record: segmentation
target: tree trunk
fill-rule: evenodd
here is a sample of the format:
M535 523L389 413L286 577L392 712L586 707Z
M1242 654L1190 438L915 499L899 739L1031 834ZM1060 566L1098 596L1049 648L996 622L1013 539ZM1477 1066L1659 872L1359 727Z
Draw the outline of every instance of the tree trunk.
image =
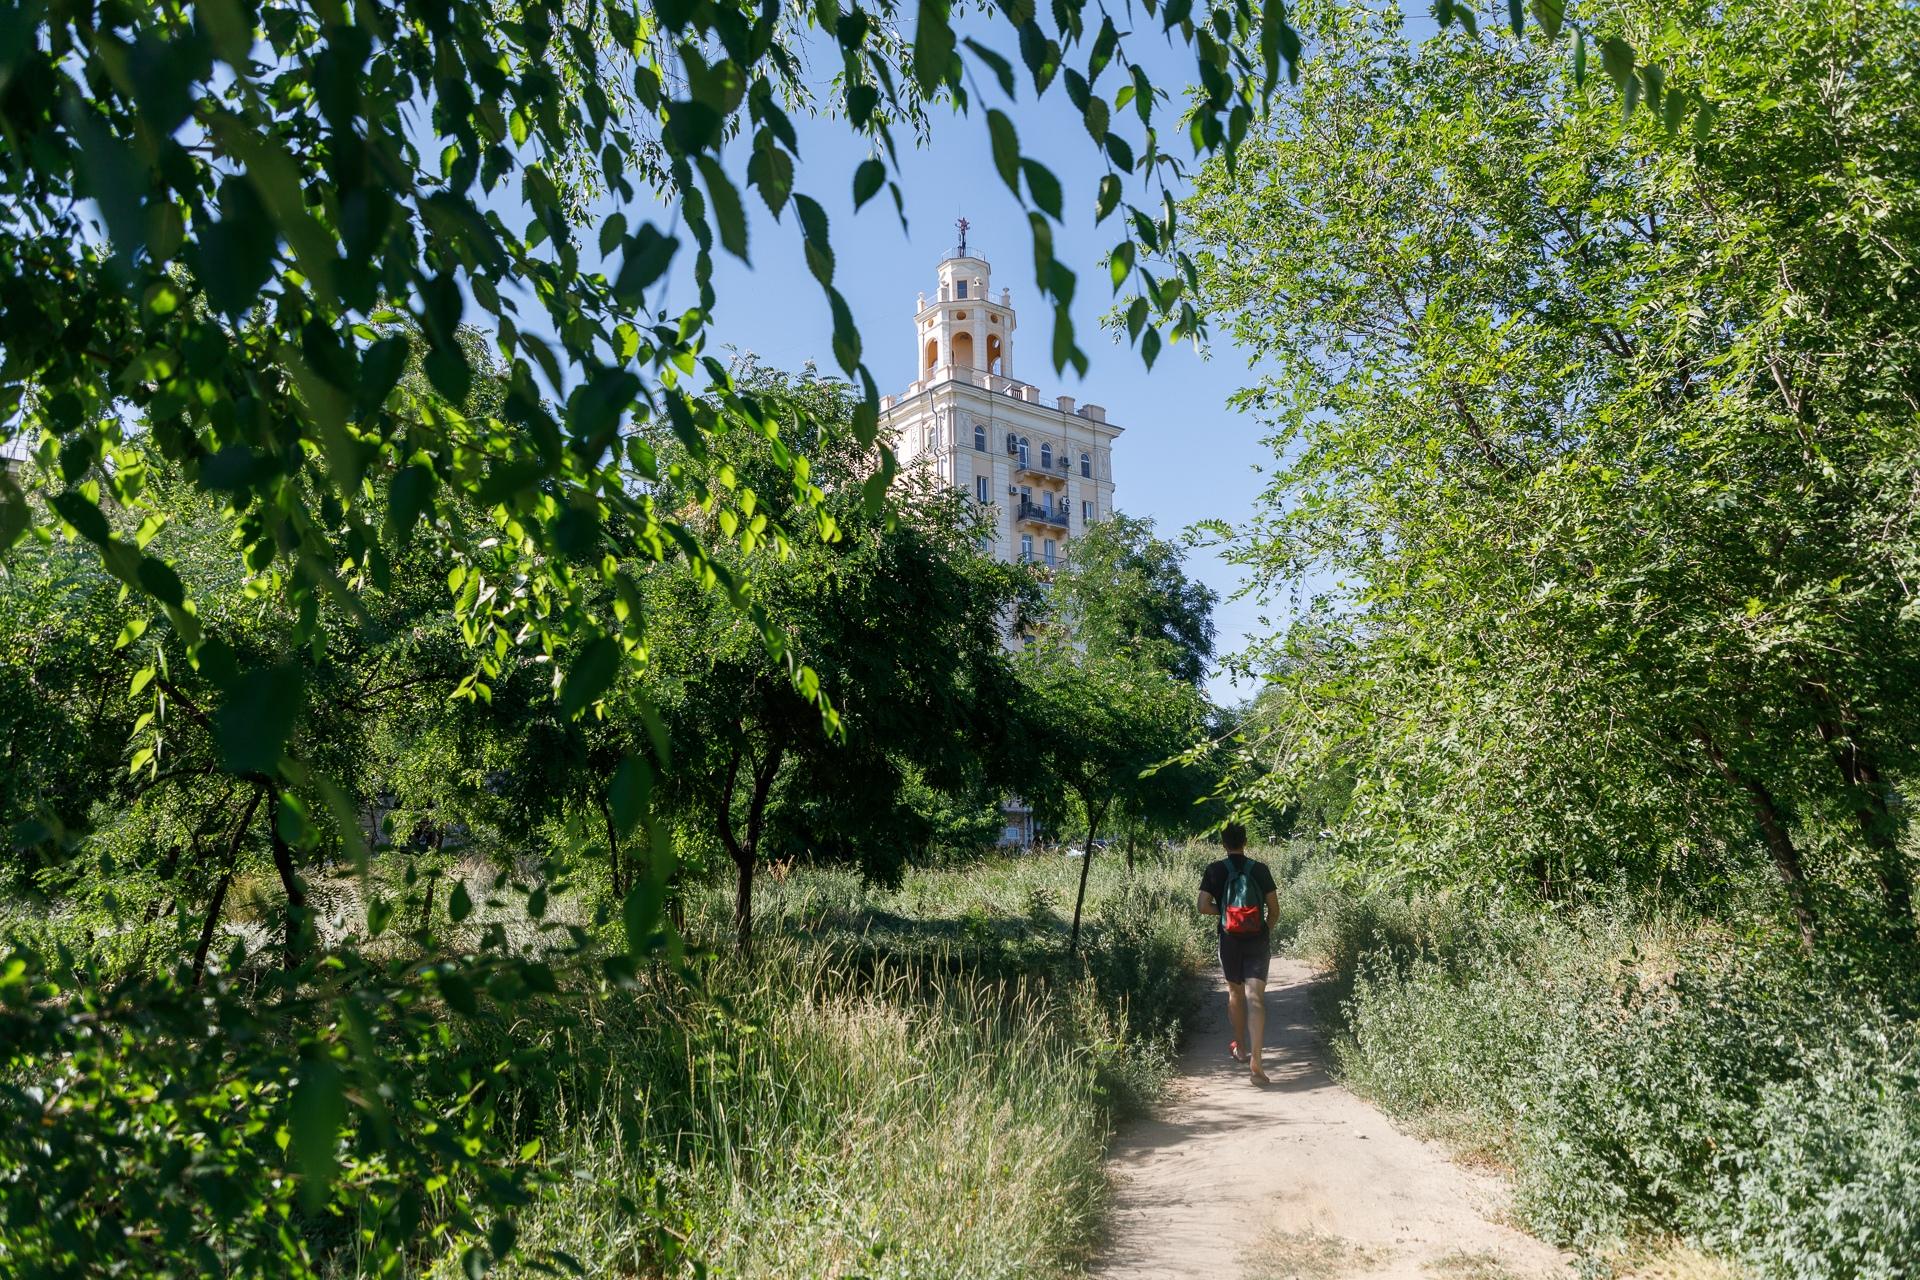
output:
M1742 789L1748 796L1778 874L1785 888L1790 908L1799 931L1803 953L1810 956L1814 953L1816 940L1815 920L1808 899L1807 881L1798 851L1779 813L1777 802L1763 781L1732 767L1703 728L1696 727L1695 734L1716 767L1727 780Z
M295 967L302 948L302 937L308 925L308 904L306 892L294 866L291 850L278 830L277 813L269 817L269 830L274 864L280 879L286 899L285 946L284 967L290 970ZM279 792L276 786L273 791L277 808Z
M736 864L738 879L735 912L736 946L742 955L750 954L752 933L751 886L771 789L784 755L784 745L774 741L768 745L765 757L753 767L753 788L749 798L746 835L743 841L733 828L731 806L740 768L745 756L745 747L736 747L730 756L726 783L720 796L718 817L721 839Z
M202 982L206 961L228 890L236 868L238 849L261 797L262 789L256 788L230 836L226 866L209 906L196 947L192 967L192 984L196 987Z
M598 799L608 843L611 890L616 899L625 899L627 887L623 882L620 851L616 828L608 804L603 793Z
M737 883L734 916L737 949L743 955L750 954L752 934L752 893L754 862L752 858L736 859L737 873Z
M205 916L193 959L192 972L192 985L197 987L203 979L206 961L235 868L229 864L218 882Z
M1101 812L1089 805L1089 825L1078 883L1074 913L1070 933L1068 954L1071 959L1077 952L1077 942L1081 924L1084 900L1091 863L1094 857L1094 843Z

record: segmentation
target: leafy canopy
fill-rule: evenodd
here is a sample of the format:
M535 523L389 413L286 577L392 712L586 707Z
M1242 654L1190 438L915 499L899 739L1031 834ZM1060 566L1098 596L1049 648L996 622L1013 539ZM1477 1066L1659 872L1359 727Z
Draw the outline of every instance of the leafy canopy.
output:
M1649 116L1594 111L1593 88L1538 42L1455 34L1409 46L1392 19L1330 4L1300 10L1325 54L1232 166L1210 162L1188 206L1207 303L1272 372L1239 399L1268 422L1281 464L1254 520L1226 533L1262 584L1328 583L1323 600L1264 656L1272 679L1244 734L1249 775L1278 804L1306 798L1379 867L1557 896L1624 879L1705 889L1756 858L1781 884L1780 905L1809 946L1824 917L1863 910L1910 932L1913 911L1898 795L1920 766L1920 613L1914 602L1915 401L1920 365L1913 259L1920 248L1920 136L1913 111L1912 6L1816 4L1785 13L1627 4L1607 8L1607 19L1660 53L1713 105L1711 131L1674 136Z

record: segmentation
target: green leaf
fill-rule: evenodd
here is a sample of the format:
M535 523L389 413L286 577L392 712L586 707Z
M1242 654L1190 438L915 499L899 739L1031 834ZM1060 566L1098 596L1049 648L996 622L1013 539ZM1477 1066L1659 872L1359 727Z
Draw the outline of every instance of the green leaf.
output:
M1530 8L1536 20L1549 40L1557 40L1562 29L1565 13L1565 0L1530 0Z
M10 550L25 533L31 522L31 515L24 494L13 479L9 468L0 467L0 553Z
M1003 93L1010 99L1015 95L1014 71L1010 62L993 49L971 38L966 38L963 44L990 69Z
M637 957L648 952L661 920L664 897L663 889L657 873L639 876L622 905L622 920L627 939L629 953Z
M1122 196L1123 191L1122 184L1115 174L1104 174L1099 183L1096 205L1096 225L1110 215L1117 206Z
M1601 42L1601 52L1603 68L1618 88L1625 92L1632 77L1635 64L1635 52L1631 45L1617 37L1608 37Z
M1060 69L1060 50L1058 45L1048 38L1036 22L1029 19L1021 25L1019 39L1021 54L1033 79L1036 93L1043 95ZM1136 77L1143 74L1136 65Z
M950 6L947 0L919 0L912 52L912 74L922 94L930 95L949 75L956 47L956 36L950 24Z
M403 544L411 537L414 527L429 506L436 484L436 478L429 467L416 463L402 468L395 476L390 486L387 527Z
M648 811L653 784L653 771L645 759L637 755L627 755L617 768L609 786L609 806L617 831L623 835L630 832Z
M185 597L183 585L176 571L165 561L149 556L141 558L137 572L140 584L147 593L164 604L177 608L183 605Z
M884 183L886 170L883 162L876 158L869 158L856 168L852 183L854 206L856 211L877 193Z
M300 1180L301 1198L308 1212L316 1213L327 1203L337 1167L337 1146L347 1113L343 1078L333 1060L314 1052L302 1058L291 1094L289 1119L290 1149Z
M281 791L274 815L275 827L281 839L296 849L308 849L315 841L318 835L311 824L305 804L290 791Z
M1036 161L1029 159L1021 161L1021 168L1032 196L1039 207L1058 222L1063 216L1061 184L1052 172Z
M817 279L823 286L830 285L833 279L835 266L829 233L829 222L824 209L810 197L796 194L794 201L797 214L800 220L808 265Z
M621 665L622 655L618 642L608 636L599 636L588 642L576 657L567 673L560 692L560 707L562 716L570 719L599 698L609 688Z
M717 161L708 155L702 154L695 158L702 174L718 227L721 245L743 262L748 261L747 222L738 192Z
M448 915L451 922L458 924L464 921L472 912L474 904L464 881L456 879L448 901Z
M794 169L793 158L775 141L771 130L763 128L757 136L755 149L748 166L748 180L759 192L777 220L792 191Z
M637 307L644 303L644 290L662 275L679 247L678 238L661 234L650 222L642 225L627 241L621 268L613 284L614 297L624 306Z
M234 679L213 716L214 737L224 768L236 774L273 774L278 768L287 741L304 707L304 677L299 667L288 662L274 666L247 670Z
M1017 196L1019 192L1020 155L1016 130L1010 119L998 109L988 109L987 121L993 160L997 170L1009 189Z
M1516 37L1523 35L1525 23L1525 5L1524 0L1508 0L1510 28Z
M104 515L93 501L77 490L66 490L49 499L50 504L66 523L70 525L86 540L104 548L112 539L111 530Z

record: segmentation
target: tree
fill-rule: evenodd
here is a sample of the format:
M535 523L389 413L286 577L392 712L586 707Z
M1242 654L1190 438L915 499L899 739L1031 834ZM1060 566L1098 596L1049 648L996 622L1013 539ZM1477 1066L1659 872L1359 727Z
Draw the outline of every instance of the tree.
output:
M1062 826L1072 815L1084 822L1086 832L1068 951L1076 952L1087 880L1104 822L1119 809L1152 809L1159 791L1178 786L1183 766L1168 763L1192 747L1203 728L1204 705L1197 690L1136 653L1120 650L1099 654L1078 651L1059 637L1042 640L1022 651L1020 662L1029 745L1041 783L1032 799L1045 818Z
M1092 524L1069 543L1065 564L1051 585L1052 618L1090 653L1099 655L1133 649L1187 683L1199 685L1214 651L1215 629L1212 613L1218 597L1211 588L1186 576L1184 555L1177 545L1155 535L1153 521L1119 513Z
M1610 110L1538 42L1450 35L1412 46L1390 18L1328 5L1302 12L1325 55L1233 168L1209 164L1186 211L1202 241L1203 296L1273 371L1238 402L1269 420L1283 463L1238 554L1270 587L1310 576L1343 584L1269 654L1276 681L1246 736L1277 802L1338 779L1340 832L1353 848L1405 870L1561 895L1618 879L1703 885L1757 853L1780 884L1783 914L1809 950L1823 921L1866 893L1890 928L1911 936L1913 900L1893 787L1920 767L1920 647L1912 624L1913 492L1920 466L1910 433L1920 356L1910 259L1920 243L1919 139L1905 66L1919 28L1908 5L1817 5L1780 20L1743 10L1617 8L1628 38L1659 29L1712 108L1691 138Z
M688 520L741 520L760 537L783 539L786 552L754 573L751 600L786 648L770 655L758 629L669 565L648 578L649 609L656 620L653 695L665 710L678 764L662 803L701 814L716 833L736 872L735 940L743 952L751 946L754 873L769 856L856 863L873 879L896 881L908 855L927 838L911 796L930 792L988 803L994 787L1007 784L1016 688L1001 634L1002 618L1032 609L1035 584L1023 570L979 555L975 511L958 493L940 484L911 488L894 511L875 517L862 499L862 484L879 464L876 454L823 436L795 441L812 457L809 477L822 493L818 510L719 505ZM681 502L697 475L730 474L735 488L760 492L764 472L781 465L763 438L740 434L721 440L702 462L675 456L680 478L660 490L662 502ZM741 381L812 402L812 416L830 423L852 410L845 384L752 370ZM829 539L787 537L789 522L800 515L832 522ZM819 680L818 696L792 678L797 663Z

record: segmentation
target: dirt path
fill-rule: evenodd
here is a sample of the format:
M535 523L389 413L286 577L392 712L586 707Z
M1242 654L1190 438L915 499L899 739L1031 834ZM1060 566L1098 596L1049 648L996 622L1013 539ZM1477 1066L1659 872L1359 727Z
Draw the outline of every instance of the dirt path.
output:
M1335 1083L1326 1071L1310 1002L1314 972L1298 960L1276 958L1267 994L1267 1070L1273 1085L1257 1090L1224 1051L1230 1037L1223 988L1208 994L1208 1011L1183 1058L1175 1094L1155 1116L1122 1133L1110 1163L1117 1199L1108 1244L1091 1272L1099 1280L1512 1280L1571 1275L1561 1253L1501 1222L1505 1192L1498 1179L1454 1164L1436 1147L1398 1132L1380 1112Z

